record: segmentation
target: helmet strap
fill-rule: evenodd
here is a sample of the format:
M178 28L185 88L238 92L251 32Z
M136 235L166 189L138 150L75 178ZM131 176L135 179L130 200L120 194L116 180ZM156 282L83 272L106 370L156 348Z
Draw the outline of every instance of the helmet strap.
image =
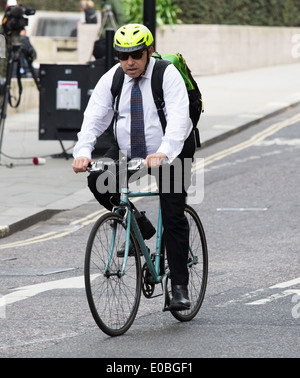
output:
M150 61L149 54L149 48L146 49L147 55L147 60L144 71L142 74L143 75L144 75L148 67Z

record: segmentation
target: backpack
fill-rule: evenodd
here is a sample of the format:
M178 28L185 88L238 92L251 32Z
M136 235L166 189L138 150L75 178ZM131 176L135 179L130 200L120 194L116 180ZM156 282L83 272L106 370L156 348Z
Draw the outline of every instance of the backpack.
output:
M184 80L186 85L189 98L190 108L190 115L193 125L193 130L197 147L201 147L199 131L197 127L197 124L200 118L201 112L204 112L201 93L196 82L192 76L190 70L181 54L177 53L178 54L159 55L157 52L152 55L156 60L153 70L151 84L154 102L157 108L158 115L164 132L167 123L165 117L163 109L165 105L163 95L162 84L164 71L169 64L174 64L177 69L178 69ZM112 123L116 122L118 115L118 110L120 95L124 79L124 73L120 65L115 72L111 88L111 92L113 97L113 107L115 104L115 111ZM116 97L117 98L116 105L115 103Z
M156 62L153 70L152 81L152 89L154 100L163 129L165 131L166 123L165 116L163 111L164 105L162 85L164 72L167 66L172 63L179 71L185 82L188 94L190 106L190 117L192 121L194 134L197 147L201 147L200 136L199 130L197 126L202 111L204 111L201 93L196 82L192 76L190 70L181 54L167 54L161 55L155 52L152 56L156 59Z

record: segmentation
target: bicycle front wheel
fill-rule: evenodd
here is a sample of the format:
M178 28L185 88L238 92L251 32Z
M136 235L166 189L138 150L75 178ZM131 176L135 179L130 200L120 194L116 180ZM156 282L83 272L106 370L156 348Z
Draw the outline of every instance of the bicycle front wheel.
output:
M124 249L124 244L126 237L126 229L122 223L123 217L117 214L112 213L108 213L99 218L95 224L90 234L87 244L84 269L86 294L91 312L95 321L102 331L111 336L116 336L124 334L131 326L136 316L139 305L141 293L141 266L137 243L133 235L131 235L131 242L130 255L127 260L125 275L120 276L124 259L125 258L117 256L117 251Z

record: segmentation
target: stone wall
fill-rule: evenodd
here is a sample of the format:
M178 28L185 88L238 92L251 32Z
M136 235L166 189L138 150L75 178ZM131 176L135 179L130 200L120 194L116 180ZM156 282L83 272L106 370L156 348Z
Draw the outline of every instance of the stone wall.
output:
M296 63L300 61L300 28L275 27L236 26L222 25L177 25L174 27L165 27L164 30L158 30L156 37L156 49L162 53L167 52L180 52L186 59L192 71L194 76L217 74L277 65Z
M288 64L300 62L300 28L276 27L235 26L221 25L177 25L173 27L169 26L157 30L156 37L156 50L162 53L179 52L184 56L194 76L212 75L269 66ZM40 37L31 37L31 41L37 51L38 56L37 63L61 64L84 64L90 60L94 42L99 31L99 25L87 25L81 24L78 29L78 37L67 39ZM20 111L38 106L39 100L39 95L33 82L28 81L24 86L21 105L16 111ZM13 108L9 109L9 113L14 112Z
M173 52L180 52L186 59L194 75L208 75L252 69L262 67L294 63L300 61L300 28L278 27L235 26L223 25L177 25L157 29L156 36L156 50L162 53ZM75 42L59 41L44 37L32 37L31 39L38 52L38 60L42 63L52 63L70 62L84 64L90 60L92 56L93 45L99 31L99 25L89 25L81 24L78 29L77 50L71 49Z

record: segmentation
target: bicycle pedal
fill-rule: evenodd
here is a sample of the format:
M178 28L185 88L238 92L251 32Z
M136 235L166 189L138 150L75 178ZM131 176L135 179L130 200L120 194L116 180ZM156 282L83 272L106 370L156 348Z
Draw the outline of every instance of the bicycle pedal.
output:
M110 219L109 224L111 228L115 228L117 224L117 220L111 220Z
M121 249L117 251L117 257L122 258L124 257L125 253L125 241L120 248ZM132 242L130 242L128 256L131 257L135 255L135 248ZM142 256L142 252L140 251L139 250L140 256Z
M120 248L121 249L117 251L117 257L123 258L125 254L125 241ZM135 252L133 243L131 242L130 241L129 248L128 256L134 256L134 252Z

